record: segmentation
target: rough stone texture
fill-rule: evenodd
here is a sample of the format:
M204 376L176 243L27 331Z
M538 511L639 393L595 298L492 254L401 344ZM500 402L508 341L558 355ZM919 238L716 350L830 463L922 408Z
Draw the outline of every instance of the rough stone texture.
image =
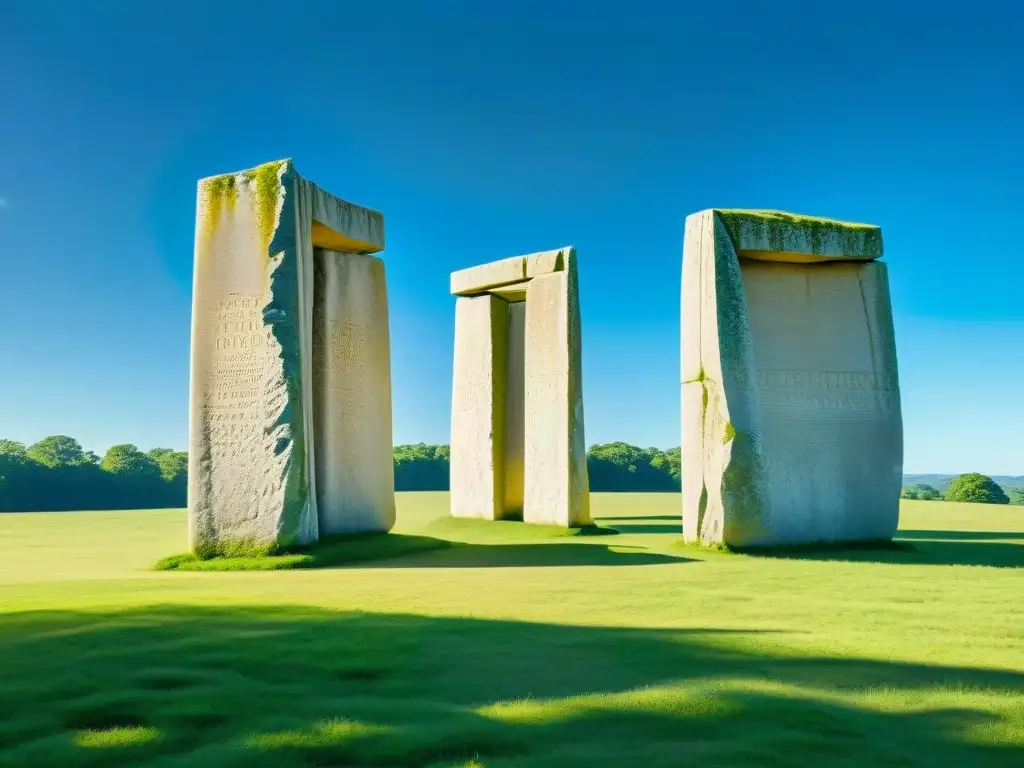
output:
M685 539L742 547L889 539L896 531L902 469L902 426L894 336L885 265L871 260L881 255L881 235L877 228L775 213L707 210L687 217L684 251L682 307L683 525Z
M525 300L509 304L504 430L505 436L503 461L504 469L504 514L514 516L522 515L524 500L524 471L526 427L525 422Z
M450 469L450 502L452 516L496 520L504 516L504 466L505 394L508 347L509 304L497 296L458 297L456 306Z
M389 531L395 522L389 327L384 261L370 255L337 252L320 248L314 250L314 279L315 297L313 328L313 410L316 492L320 536Z
M340 201L299 177L288 160L198 182L190 386L189 546L200 553L309 544L318 538L311 409L313 289L313 246L345 241L352 251L369 252L383 248L383 217L378 213Z
M525 420L528 430L525 445L525 479L523 517L526 522L554 524L568 527L590 524L589 486L586 459L581 367L581 329L575 268L535 278L527 287L525 336ZM574 251L569 251L569 259L575 260Z
M493 288L526 281L535 277L564 270L566 248L510 258L461 270L451 274L451 294L456 295L470 295L487 291Z
M881 229L876 226L798 215L777 211L754 211L730 209L717 209L716 213L725 226L736 250L742 258L787 262L810 263L841 259L867 261L880 258L882 254Z
M456 296L456 337L451 449L451 507L453 516L496 519L522 516L527 522L575 526L590 523L581 373L581 334L575 249L566 248L507 259L453 273L451 287Z

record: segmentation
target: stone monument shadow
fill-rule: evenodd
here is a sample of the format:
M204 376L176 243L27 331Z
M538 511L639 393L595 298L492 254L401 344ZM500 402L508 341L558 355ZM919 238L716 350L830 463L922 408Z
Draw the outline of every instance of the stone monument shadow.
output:
M385 561L354 563L348 566L341 564L335 567L368 568L439 568L604 567L698 563L697 559L652 552L642 547L565 543L476 544L460 542L444 542L436 548Z
M90 758L67 734L69 729L159 728L160 740L131 747L135 763L165 759L168 753L196 764L212 753L238 764L291 765L440 765L467 751L490 760L540 762L569 746L592 745L605 764L633 765L637 754L654 755L651 764L672 765L694 744L701 746L711 765L779 765L780 744L792 745L817 762L851 748L864 765L1014 765L1016 746L979 739L977 729L997 724L998 713L967 698L955 707L943 701L906 710L854 705L864 688L883 688L902 700L982 687L1011 700L1024 689L1024 675L1016 671L836 656L817 652L796 657L770 645L771 628L669 629L580 626L455 617L345 612L308 607L155 605L116 611L26 611L4 619L1 703L10 714L5 745L14 763L37 755L40 741L50 750L46 764L80 764ZM542 718L494 718L483 707L535 703ZM614 694L600 701L584 698L552 712L546 702L605 693ZM126 759L115 752L108 765Z
M1008 536L1020 538L1022 534L992 533L992 539L981 539L982 532L961 533L956 531L907 531L899 533L894 541L811 545L775 548L755 548L742 550L743 554L754 556L832 562L862 562L891 564L948 566L953 565L1004 568L1024 568L1024 543L1014 543L998 540Z

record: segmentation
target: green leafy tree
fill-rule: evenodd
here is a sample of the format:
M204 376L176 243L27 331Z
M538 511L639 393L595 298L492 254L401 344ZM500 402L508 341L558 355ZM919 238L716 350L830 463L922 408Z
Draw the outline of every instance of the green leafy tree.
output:
M187 501L187 454L166 449L155 449L147 454L130 444L117 445L108 450L101 461L72 438L58 435L46 438L27 448L15 441L0 438L0 511L26 511L92 509L182 507Z
M47 437L28 447L26 454L30 464L37 470L41 470L36 485L29 498L21 500L22 508L37 510L65 510L89 508L108 508L108 481L98 466L98 458L91 452L85 451L77 440L64 434ZM27 471L32 475L32 466Z
M942 493L936 488L926 484L911 484L903 488L901 492L901 498L916 500L940 500L944 498Z
M161 505L166 495L166 485L159 466L153 458L139 450L135 444L117 444L108 449L99 465L108 480L107 507L114 508L126 508L151 507Z
M33 485L39 478L40 467L28 459L25 446L21 443L6 439L0 439L0 511L25 509L26 501L31 498Z
M27 457L43 466L53 469L61 467L84 466L97 463L97 457L91 452L85 452L79 442L71 437L63 435L47 437L32 445L27 450Z
M449 490L449 474L450 450L448 445L433 445L418 443L394 446L393 453L395 489L399 491L406 490Z
M183 477L187 476L188 462L188 452L174 450L166 448L155 448L147 452L148 456L156 463L164 480L170 482L180 481Z
M622 442L591 446L587 454L588 471L591 491L670 491L679 490L679 481L673 477L671 470L672 460L662 451L656 448L642 448Z
M989 477L978 473L966 473L955 478L947 489L945 497L947 501L995 504L1009 504L1009 499L1003 489Z
M5 439L0 439L0 457L7 457L11 459L27 460L27 450L24 444L13 440Z
M184 506L187 502L188 472L188 452L171 450L166 448L156 448L148 451L148 456L155 461L159 468L160 474L164 482L164 498L160 506L168 506L175 507Z
M110 447L100 463L101 469L124 479L129 479L136 482L152 482L161 476L160 468L154 459L142 452L133 444L121 444Z
M1018 488L1008 490L1009 503L1013 505L1024 506L1024 489Z
M681 483L681 447L674 447L658 454L651 461L652 466L669 475L675 483Z

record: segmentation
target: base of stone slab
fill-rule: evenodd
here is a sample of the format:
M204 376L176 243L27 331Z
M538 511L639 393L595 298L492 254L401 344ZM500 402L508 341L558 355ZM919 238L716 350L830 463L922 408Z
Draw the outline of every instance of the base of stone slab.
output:
M887 539L879 540L832 542L822 541L822 542L764 547L729 548L733 552L753 556L787 558L810 558L821 557L831 559L845 559L844 554L849 556L849 559L871 559L880 554L891 555L900 553L911 554L918 552L917 548L910 542Z
M787 545L739 547L730 546L723 543L707 544L700 542L677 541L672 547L695 551L714 552L762 557L801 559L835 559L866 560L877 559L878 555L912 554L918 551L914 545L908 542L889 539L883 540L851 541L838 542L826 541Z
M387 533L369 533L348 536L328 537L309 547L286 549L248 546L241 542L228 546L222 546L220 552L203 557L192 553L175 555L164 558L154 565L154 570L201 571L254 571L341 567L351 564L396 558L411 554L450 547L450 542L432 537Z
M453 536L457 538L463 535L478 534L487 539L497 541L502 540L515 541L587 536L603 536L620 534L616 529L592 524L568 528L556 525L527 523L513 517L499 520L485 520L469 518L441 517L432 522L427 529L430 533L442 536Z

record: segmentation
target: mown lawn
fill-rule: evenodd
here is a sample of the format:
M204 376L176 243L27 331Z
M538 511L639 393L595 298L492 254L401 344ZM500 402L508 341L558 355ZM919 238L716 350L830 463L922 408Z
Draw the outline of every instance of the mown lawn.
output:
M445 494L399 494L400 536L439 538L454 544L340 568L214 573L150 570L155 561L184 549L183 511L0 515L0 765L7 766L639 766L1024 766L1024 508L906 502L900 531L908 549L833 551L772 558L703 552L678 547L678 495L595 495L595 517L620 535L555 538L516 526L436 523L447 512Z

